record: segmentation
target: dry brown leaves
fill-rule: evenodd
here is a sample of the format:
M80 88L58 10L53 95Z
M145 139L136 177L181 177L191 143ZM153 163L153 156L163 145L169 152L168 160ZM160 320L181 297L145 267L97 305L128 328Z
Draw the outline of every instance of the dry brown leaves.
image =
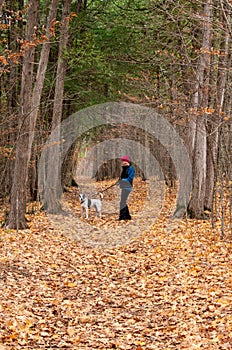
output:
M144 231L127 245L115 248L88 248L72 239L64 232L60 232L58 226L54 227L43 212L31 218L30 229L18 232L2 229L0 241L0 320L0 349L93 349L206 349L210 350L223 349L232 349L232 292L231 243L219 240L219 234L212 230L210 221L182 220L170 220L174 198L172 194L168 194L161 213L149 230L144 222ZM134 202L133 213L139 212L141 196ZM69 196L70 205L79 215L79 209ZM115 223L113 225L127 225L129 231L130 223Z
M66 193L62 201L63 207L65 214L53 215L50 218L53 226L58 228L60 233L62 232L86 247L105 248L109 248L116 247L128 244L132 240L137 238L144 230L144 228L149 229L159 214L164 200L163 182L156 180L152 182L146 182L139 179L134 180L134 188L132 193L129 197L129 202L130 210L132 214L133 220L129 222L122 221L118 222L120 195L120 188L117 186L108 191L104 191L103 208L103 214L102 219L96 218L95 210L90 208L89 219L81 218L80 206L78 202L78 190ZM87 198L96 198L98 192L110 186L104 186L106 182L96 183L96 188L92 190L93 195Z

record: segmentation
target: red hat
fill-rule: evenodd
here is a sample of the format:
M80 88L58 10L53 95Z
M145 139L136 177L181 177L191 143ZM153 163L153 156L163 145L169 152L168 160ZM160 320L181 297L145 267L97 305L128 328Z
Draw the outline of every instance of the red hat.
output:
M126 155L124 156L122 156L121 161L124 162L124 161L130 163L130 157Z

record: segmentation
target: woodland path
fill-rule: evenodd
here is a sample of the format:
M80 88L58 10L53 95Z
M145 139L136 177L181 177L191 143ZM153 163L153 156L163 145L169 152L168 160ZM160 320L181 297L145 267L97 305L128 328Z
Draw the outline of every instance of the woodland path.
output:
M184 220L170 220L175 194L167 192L158 216L149 229L144 221L144 230L123 245L118 241L116 246L91 246L89 242L73 236L75 232L67 232L67 224L59 220L54 223L43 212L30 216L30 229L19 232L1 229L0 244L0 349L102 349L129 349L133 350L150 349L206 349L210 350L232 349L232 289L231 242L220 240L217 233L212 230L210 221ZM119 223L114 220L114 215L109 213L101 220L93 218L90 226L94 225L96 232L105 225L108 230L114 229L119 232L126 232L133 223ZM75 193L68 193L64 201L69 208L73 207L72 213L79 214ZM143 184L138 183L140 196L131 206L133 214L139 213L144 192ZM87 227L84 219L80 226Z

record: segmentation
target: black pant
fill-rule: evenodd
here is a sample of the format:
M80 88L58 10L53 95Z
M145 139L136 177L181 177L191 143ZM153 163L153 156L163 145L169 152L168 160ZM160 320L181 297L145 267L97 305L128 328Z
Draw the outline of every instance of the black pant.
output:
M130 193L131 192L125 189L122 189L121 192L120 209L119 221L120 220L131 220L131 216L129 212L129 209L127 204L127 200Z

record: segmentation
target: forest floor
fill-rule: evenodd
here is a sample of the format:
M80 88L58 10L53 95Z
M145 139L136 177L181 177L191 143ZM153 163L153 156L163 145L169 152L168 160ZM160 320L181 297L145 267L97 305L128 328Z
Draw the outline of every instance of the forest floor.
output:
M128 222L117 222L117 209L114 205L110 209L110 203L119 201L115 190L111 195L109 190L104 193L102 219L96 218L91 210L89 220L80 219L80 209L75 188L65 194L63 202L66 211L65 215L51 217L42 212L28 214L29 229L16 231L7 229L0 229L0 349L89 349L120 349L125 350L160 349L206 349L210 350L232 349L232 241L227 230L223 239L220 238L220 219L214 222L213 230L211 220L172 220L171 216L175 203L176 189L160 191L160 187L151 190L147 196L147 182L137 179L129 202L133 220ZM149 222L149 208L153 211L156 206L156 214ZM100 188L105 188L112 183L106 181L97 185Z

